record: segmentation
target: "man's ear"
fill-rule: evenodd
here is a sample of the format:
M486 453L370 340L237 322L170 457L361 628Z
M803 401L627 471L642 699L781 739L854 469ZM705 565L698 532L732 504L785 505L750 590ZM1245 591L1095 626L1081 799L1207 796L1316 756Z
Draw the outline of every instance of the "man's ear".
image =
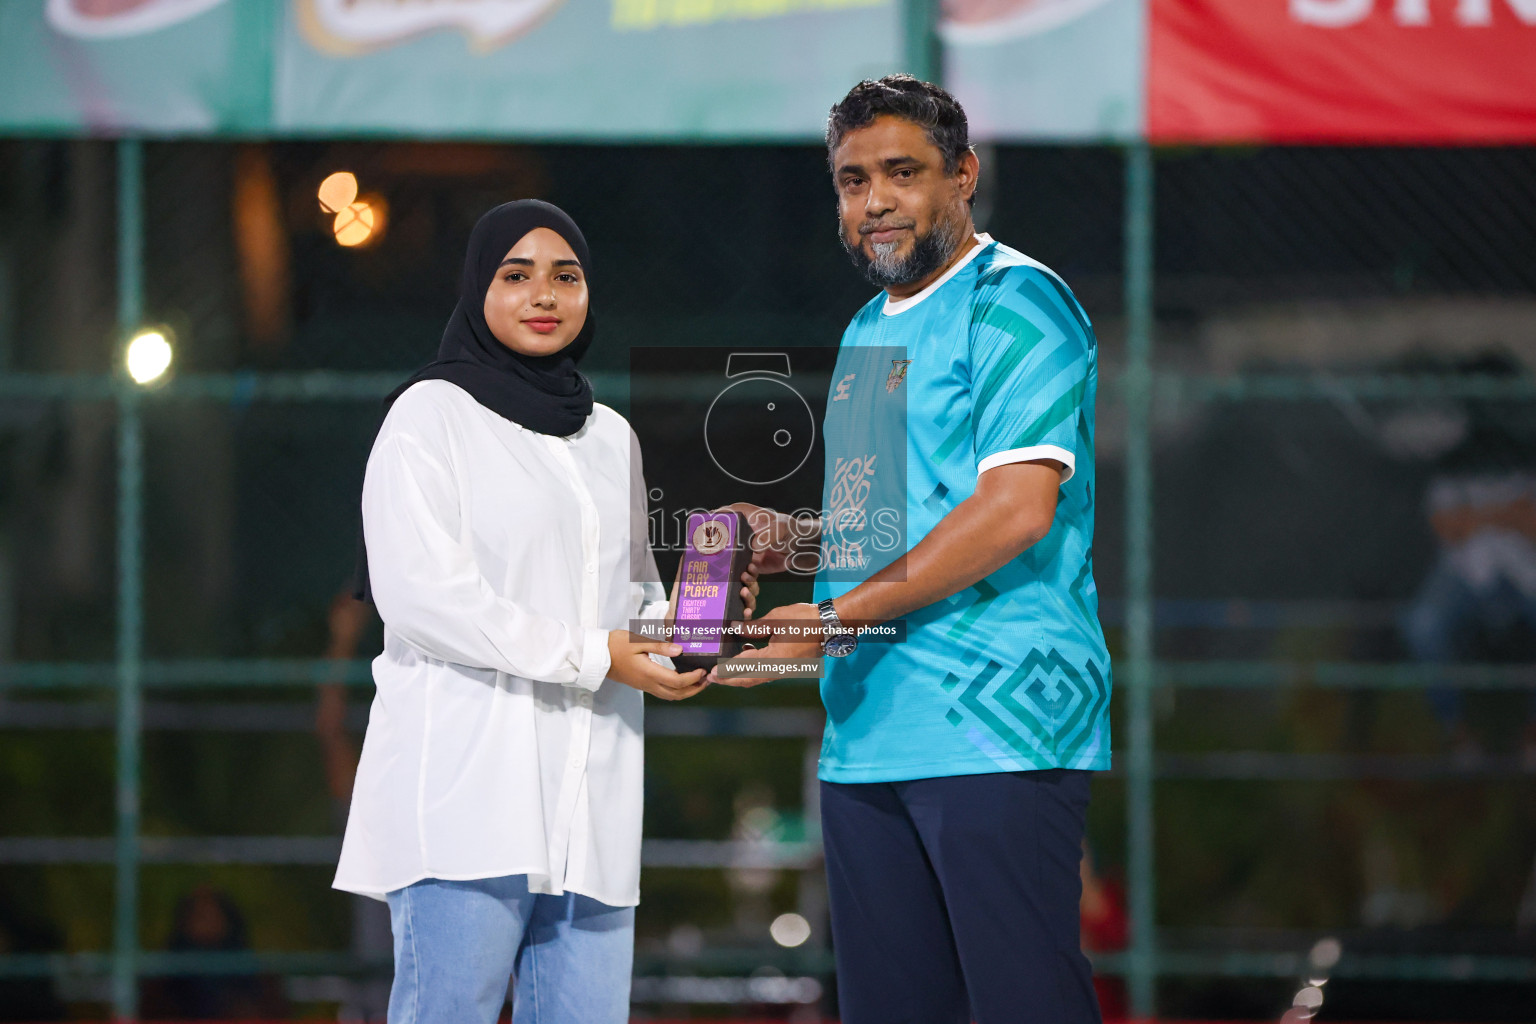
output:
M968 148L966 152L960 157L955 174L956 182L962 199L968 201L972 198L979 183L980 166L978 157L973 148Z

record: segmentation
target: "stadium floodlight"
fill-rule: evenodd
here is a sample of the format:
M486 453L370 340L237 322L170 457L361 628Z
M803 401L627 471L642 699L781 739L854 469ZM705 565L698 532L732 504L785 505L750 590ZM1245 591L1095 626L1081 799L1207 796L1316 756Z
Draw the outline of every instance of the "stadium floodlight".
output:
M161 379L170 368L173 358L173 349L167 332L160 328L145 328L136 333L125 346L124 361L128 375L137 384L147 386Z
M336 215L333 225L333 231L337 242L344 247L355 247L366 243L375 235L380 219L374 205L366 201L354 201Z
M780 915L770 924L770 935L778 945L788 948L799 947L811 937L811 928L808 921L801 914L791 912Z
M338 171L329 175L320 183L317 193L320 210L333 217L331 228L337 243L346 248L358 247L377 241L383 231L386 214L386 205L382 197L376 194L360 195L357 177L351 171Z
M1331 970L1341 960L1342 950L1342 945L1337 938L1326 937L1316 942L1309 953L1309 963L1314 969L1324 972Z
M321 183L318 189L317 197L322 210L327 213L336 214L348 208L357 198L359 187L355 175L347 171L337 171L326 177Z

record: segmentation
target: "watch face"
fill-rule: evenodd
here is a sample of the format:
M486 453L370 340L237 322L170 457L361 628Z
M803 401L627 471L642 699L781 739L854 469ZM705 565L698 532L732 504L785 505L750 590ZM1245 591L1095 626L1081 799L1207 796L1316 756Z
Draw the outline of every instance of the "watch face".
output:
M851 653L857 645L855 638L850 633L838 633L829 637L824 643L824 653L833 657L842 657Z

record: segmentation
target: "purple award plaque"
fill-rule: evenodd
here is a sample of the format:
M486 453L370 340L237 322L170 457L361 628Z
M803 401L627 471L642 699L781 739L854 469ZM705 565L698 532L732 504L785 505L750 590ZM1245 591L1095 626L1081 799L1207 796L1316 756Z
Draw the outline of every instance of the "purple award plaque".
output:
M719 660L741 652L742 637L724 632L725 623L743 618L744 606L740 593L740 576L751 560L750 527L744 515L734 511L692 514L688 517L674 623L679 629L673 638L684 652L671 660L682 671L712 666Z

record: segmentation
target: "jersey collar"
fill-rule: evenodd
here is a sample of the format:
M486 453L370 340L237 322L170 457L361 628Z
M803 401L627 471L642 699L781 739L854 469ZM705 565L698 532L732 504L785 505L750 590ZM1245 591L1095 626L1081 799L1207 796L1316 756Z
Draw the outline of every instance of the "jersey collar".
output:
M993 239L988 233L978 233L973 236L979 244L971 248L969 252L946 271L943 275L919 292L900 300L893 300L887 293L881 315L894 315L906 311L921 302L943 285L977 256Z

